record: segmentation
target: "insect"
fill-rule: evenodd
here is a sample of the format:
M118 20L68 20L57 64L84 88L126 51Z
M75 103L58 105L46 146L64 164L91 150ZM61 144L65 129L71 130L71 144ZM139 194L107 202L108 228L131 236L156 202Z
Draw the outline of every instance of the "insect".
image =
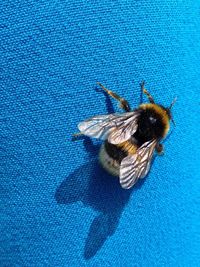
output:
M170 120L172 120L171 109L177 99L174 99L169 107L165 107L155 103L153 98L144 86L144 82L141 82L141 91L148 96L149 103L140 104L135 110L131 111L129 103L126 100L110 90L106 88L100 83L97 84L109 95L120 102L120 106L126 113L116 113L112 114L95 116L79 123L78 126L80 134L104 140L100 150L99 157L100 162L105 169L111 174L115 176L119 176L119 180L122 188L127 189L131 188L138 180L145 177L149 172L154 151L158 151L158 154L162 154L163 150L163 146L160 142L166 137L170 127Z

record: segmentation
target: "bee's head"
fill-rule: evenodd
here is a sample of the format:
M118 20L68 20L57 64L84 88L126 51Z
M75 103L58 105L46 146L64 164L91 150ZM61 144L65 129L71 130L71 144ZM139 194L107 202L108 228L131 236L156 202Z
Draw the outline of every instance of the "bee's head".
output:
M175 125L175 123L172 116L171 109L172 107L175 103L177 99L178 98L174 98L174 99L170 105L170 106L166 108L161 105L158 104L158 106L159 106L163 109L167 116L169 120L171 120ZM146 94L151 104L155 104L156 106L156 104L153 98L149 92L144 88L144 83L143 81L141 85L142 91L145 95Z

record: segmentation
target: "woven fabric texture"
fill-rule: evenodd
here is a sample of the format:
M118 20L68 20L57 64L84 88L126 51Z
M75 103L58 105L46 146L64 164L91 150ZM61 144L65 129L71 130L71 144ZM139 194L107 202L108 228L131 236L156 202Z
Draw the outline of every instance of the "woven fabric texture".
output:
M1 178L0 193L1 207L0 226L1 230L0 243L0 266L53 266L77 267L82 266L126 266L176 266L195 267L200 266L200 163L200 147L199 143L200 119L200 0L140 0L98 1L74 0L41 0L37 1L29 0L13 1L1 0L0 44L1 61L0 74L1 102ZM146 80L146 86L158 103L168 106L176 95L178 99L173 108L173 116L177 127L171 126L172 132L165 142L165 154L161 157L156 156L149 175L129 191L121 189L117 178L110 177L98 164L98 152L101 141L80 138L76 141L71 140L71 135L77 131L77 123L94 115L120 111L116 101L109 99L96 85L97 80L128 100L134 109L140 102L141 98L139 83Z

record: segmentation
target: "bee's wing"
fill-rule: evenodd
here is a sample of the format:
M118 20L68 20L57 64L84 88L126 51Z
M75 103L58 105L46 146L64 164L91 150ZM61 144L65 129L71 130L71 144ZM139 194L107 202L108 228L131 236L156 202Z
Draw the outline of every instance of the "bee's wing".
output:
M137 119L139 115L139 111L132 111L134 112L129 112L122 114L117 114L101 115L93 117L82 122L78 124L78 127L81 133L88 136L98 138L103 140L108 139L108 143L109 142L113 144L118 144L127 140L131 137L131 135L135 133L137 129Z
M138 149L134 155L131 155L124 158L121 163L120 168L120 182L121 186L125 189L129 189L130 188L136 183L138 179L143 178L146 176L150 168L150 166L153 154L157 142L155 139L150 141L146 142Z

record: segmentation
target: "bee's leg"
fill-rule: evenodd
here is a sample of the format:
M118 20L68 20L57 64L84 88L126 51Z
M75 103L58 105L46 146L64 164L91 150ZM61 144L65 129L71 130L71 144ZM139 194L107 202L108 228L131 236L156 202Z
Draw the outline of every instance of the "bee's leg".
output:
M141 89L142 93L146 94L150 102L151 103L155 103L153 98L150 94L145 88L145 86L144 88L145 83L143 80L141 83Z
M79 132L77 133L76 133L71 136L76 137L83 135L83 133Z
M155 146L156 151L158 154L159 155L163 155L164 153L164 148L163 144L157 143L156 148Z
M79 132L78 133L72 134L72 141L74 141L78 139L80 138L78 137L82 137L85 135L83 133Z
M115 93L110 90L109 90L102 85L101 83L97 82L98 85L109 95L118 101L119 101L120 105L119 106L127 112L131 111L130 110L130 106L128 102L129 101L127 101L123 98L119 96Z

